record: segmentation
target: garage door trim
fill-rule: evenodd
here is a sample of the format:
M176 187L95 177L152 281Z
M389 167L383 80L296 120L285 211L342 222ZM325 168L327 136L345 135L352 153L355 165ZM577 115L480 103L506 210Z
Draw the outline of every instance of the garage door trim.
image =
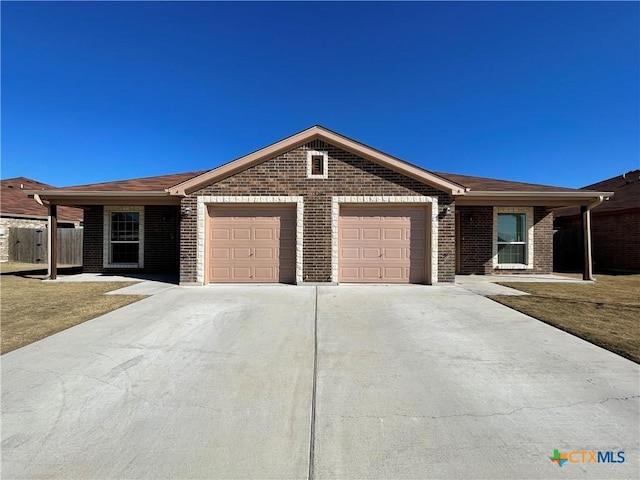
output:
M409 204L413 206L426 205L430 205L430 214L431 222L427 223L431 234L429 240L431 249L430 262L430 271L426 272L426 283L433 284L437 282L438 274L438 202L436 197L422 196L337 196L332 198L332 215L331 222L332 226L331 271L332 283L339 283L339 229L340 205L356 205L369 204L372 206L387 206Z
M295 278L296 284L302 283L303 279L302 265L303 255L303 224L304 202L302 196L200 196L197 200L197 265L196 269L197 283L203 286L205 281L205 247L207 223L207 205L212 204L260 204L285 204L296 203L296 255Z

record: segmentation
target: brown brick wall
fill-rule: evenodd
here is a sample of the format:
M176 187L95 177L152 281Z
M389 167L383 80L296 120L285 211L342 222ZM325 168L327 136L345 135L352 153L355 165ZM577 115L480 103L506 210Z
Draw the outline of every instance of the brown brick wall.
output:
M84 217L83 246L83 272L90 273L98 273L103 272L103 206L91 206L85 208Z
M611 212L604 214L592 213L592 250L594 270L603 272L612 271L621 271L640 272L640 211L630 210L631 211ZM582 251L582 229L580 217L561 217L556 220L556 228L560 231L555 235L560 237L556 247L556 263L564 269L582 269L583 256Z
M84 223L83 250L83 271L88 273L113 272L119 271L132 273L136 272L153 273L178 273L178 224L179 206L145 206L145 222L144 269L103 269L103 214L104 210L102 206L92 206L85 210Z
M457 210L460 217L459 247L460 257L460 274L489 274L493 271L492 262L492 254L493 242L492 238L493 230L493 207L479 206L458 206Z
M197 230L196 197L203 195L221 196L266 195L304 196L304 220L303 275L306 281L323 282L331 279L331 200L332 196L421 195L437 197L440 211L439 236L438 280L444 282L454 281L455 258L454 219L453 212L445 216L441 211L449 205L453 207L452 198L447 194L393 171L321 141L314 141L234 175L217 183L204 188L184 198L182 207L191 207L191 214L183 216L181 224L181 283L196 282L196 252ZM328 151L328 179L306 179L306 152L310 149Z
M505 274L523 272L520 270L502 270L494 269L492 264L493 248L493 206L457 206L460 217L460 274L487 274L498 273ZM545 207L534 207L534 269L528 271L532 273L551 273L553 269L553 216L551 212L547 212Z
M178 256L179 244L178 238L179 206L147 206L145 209L145 236L144 271L152 273L179 273L179 260Z

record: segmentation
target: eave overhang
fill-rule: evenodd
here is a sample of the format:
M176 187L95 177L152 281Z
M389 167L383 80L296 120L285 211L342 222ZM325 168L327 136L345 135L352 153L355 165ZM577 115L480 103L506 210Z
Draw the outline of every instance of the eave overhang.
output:
M105 205L180 205L180 198L171 195L165 191L77 191L58 189L46 190L24 191L28 196L35 199L39 204L50 204L70 206Z
M465 206L538 206L551 207L555 208L565 206L587 206L591 208L612 196L614 192L582 191L560 191L556 192L544 191L468 191L464 196L456 199L456 205Z
M167 189L170 195L185 196L205 186L213 184L242 171L315 140L321 140L366 159L412 178L454 196L465 195L465 188L461 186L411 164L319 126L314 126L252 153Z

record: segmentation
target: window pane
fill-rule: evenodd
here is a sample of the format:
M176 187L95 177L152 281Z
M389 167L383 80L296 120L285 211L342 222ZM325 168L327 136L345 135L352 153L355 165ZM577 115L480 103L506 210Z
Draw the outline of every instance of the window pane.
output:
M526 264L525 257L525 244L502 244L498 246L498 264Z
M111 263L138 263L139 255L139 243L114 243L111 245L112 253Z
M139 241L139 212L112 212L111 217L111 241Z
M524 213L498 213L498 242L525 242L526 216Z

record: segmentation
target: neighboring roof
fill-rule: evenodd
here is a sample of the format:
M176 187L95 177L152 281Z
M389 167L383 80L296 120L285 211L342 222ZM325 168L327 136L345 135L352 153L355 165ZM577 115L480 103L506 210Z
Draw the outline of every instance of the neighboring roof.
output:
M604 190L613 191L614 195L607 201L592 209L592 213L608 213L632 210L640 210L640 169L638 169L584 187L580 190ZM579 209L573 207L554 210L554 216L559 217L573 216L579 214Z
M26 190L48 190L54 188L53 186L24 177L18 177L14 178L1 180L0 209L0 215L7 217L25 218L46 219L48 214L48 208L38 204L27 197ZM60 207L58 211L58 222L71 222L76 223L83 221L83 211L79 209L67 207Z
M200 188L211 184L305 144L315 140L321 140L335 146L410 177L453 195L459 195L464 194L464 188L457 184L416 166L332 131L322 126L316 125L238 159L213 169L182 183L176 185L170 189L171 194L176 195L188 194Z
M578 191L575 189L512 181L473 176L448 173L432 172L439 176L461 185L473 191L502 191L521 192L525 191L536 192L573 192Z

